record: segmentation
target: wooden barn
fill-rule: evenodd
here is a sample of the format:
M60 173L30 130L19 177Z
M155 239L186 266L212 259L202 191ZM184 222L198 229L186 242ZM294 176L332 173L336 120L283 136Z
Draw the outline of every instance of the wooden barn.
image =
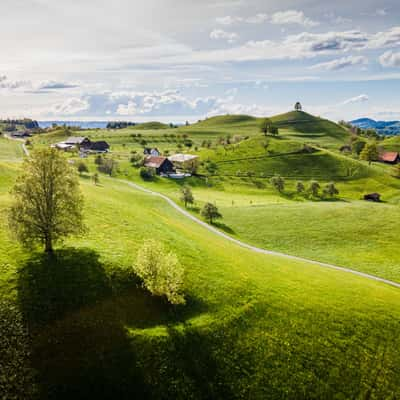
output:
M145 158L144 165L146 167L155 169L157 175L164 174L168 174L174 172L174 167L171 161L168 160L168 158L159 156L149 156Z
M400 159L399 153L397 152L384 152L379 155L379 160L382 162L390 164L395 164L399 163Z

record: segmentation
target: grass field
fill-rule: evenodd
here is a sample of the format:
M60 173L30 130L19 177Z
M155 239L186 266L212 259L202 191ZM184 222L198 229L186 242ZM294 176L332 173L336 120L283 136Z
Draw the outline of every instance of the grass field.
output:
M252 398L256 399L307 398L396 398L400 391L397 361L400 356L399 343L400 292L394 288L358 277L276 257L254 254L212 235L181 216L164 202L131 189L124 184L103 178L101 186L94 186L89 180L81 179L86 205L85 216L89 231L84 237L67 241L54 259L23 251L8 236L6 230L0 231L1 298L17 303L32 334L30 346L32 366L35 370L40 398L133 398ZM145 239L158 237L170 249L176 252L186 269L187 306L174 310L141 290L131 272L138 248ZM4 192L0 196L2 223L10 196Z

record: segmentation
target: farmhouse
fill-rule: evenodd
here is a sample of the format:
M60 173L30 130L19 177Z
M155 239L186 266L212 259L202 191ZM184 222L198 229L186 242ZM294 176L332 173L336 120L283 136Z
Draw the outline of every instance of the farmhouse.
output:
M88 150L95 153L104 153L108 152L110 148L109 144L105 141L97 141L95 142L91 142L89 147L85 148Z
M391 164L395 164L399 162L400 161L400 157L398 152L384 152L379 155L379 160L383 162Z
M195 155L185 154L176 154L174 155L173 155L168 158L173 164L175 168L182 170L194 171L197 169L199 157Z
M155 169L157 175L164 174L168 174L174 172L174 167L172 163L169 159L165 157L155 156L149 156L145 158L144 162L144 166L146 167Z
M68 145L76 146L78 148L89 148L91 144L91 141L86 137L69 137L68 139L61 143L64 143Z
M31 137L32 135L27 131L16 131L18 132L12 132L11 135L13 138L22 138Z
M156 156L160 156L161 154L161 152L156 148L144 148L143 154L145 155Z

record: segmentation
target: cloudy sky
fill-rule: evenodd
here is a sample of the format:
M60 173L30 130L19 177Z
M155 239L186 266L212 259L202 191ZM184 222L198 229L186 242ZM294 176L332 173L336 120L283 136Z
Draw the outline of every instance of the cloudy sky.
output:
M400 5L398 0L337 0L333 2L308 0L102 0L2 0L0 32L0 117L30 117L40 119L88 120L123 119L138 121L154 119L177 122L197 119L216 114L245 113L256 115L270 115L291 109L296 101L301 101L306 111L336 120L367 116L379 119L400 119Z

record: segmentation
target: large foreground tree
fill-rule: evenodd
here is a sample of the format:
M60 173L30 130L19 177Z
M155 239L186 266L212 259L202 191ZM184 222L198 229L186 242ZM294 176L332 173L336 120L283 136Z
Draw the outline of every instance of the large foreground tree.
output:
M83 198L80 192L78 179L76 174L68 164L65 158L55 149L44 149L33 152L32 157L25 160L22 174L18 179L12 191L14 200L9 212L9 225L19 241L24 245L31 246L35 243L43 244L46 252L52 252L54 243L70 235L81 233L84 229L82 213L83 205Z

